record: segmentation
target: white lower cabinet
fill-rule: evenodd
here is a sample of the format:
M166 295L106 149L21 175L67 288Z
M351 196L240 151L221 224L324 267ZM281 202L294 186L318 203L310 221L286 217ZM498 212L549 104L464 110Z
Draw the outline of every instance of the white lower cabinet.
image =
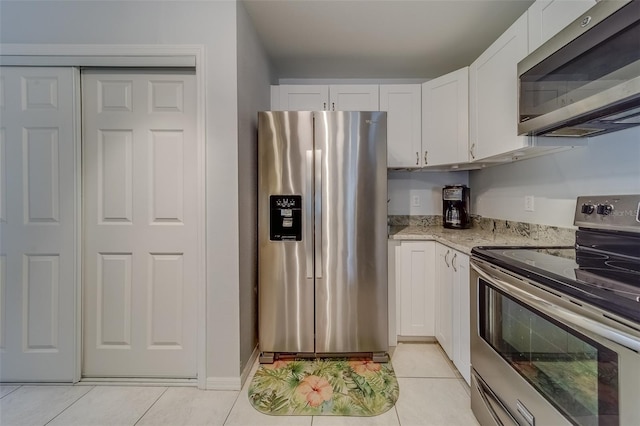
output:
M452 258L453 281L453 362L469 386L470 384L470 287L469 264L469 257L468 255L455 251Z
M436 338L450 359L453 359L453 278L453 270L451 267L451 261L454 250L441 244L436 244L436 280L435 291L436 295L435 324Z
M399 309L399 321L398 334L402 336L434 336L435 326L434 308L435 309L434 289L435 275L434 271L435 241L403 241L398 248L396 260L397 272L397 297Z
M468 384L470 384L470 301L469 256L456 250L434 241L389 241L389 277L390 293L389 297L390 345L397 343L396 337L435 337Z
M436 283L435 287L436 297L435 326L436 338L444 350L466 381L470 385L470 303L469 280L469 257L465 254L438 243L436 247Z

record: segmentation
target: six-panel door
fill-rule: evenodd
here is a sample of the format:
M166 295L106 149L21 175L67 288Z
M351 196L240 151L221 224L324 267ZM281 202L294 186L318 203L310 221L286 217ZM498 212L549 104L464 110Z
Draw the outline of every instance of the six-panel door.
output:
M84 220L83 271L84 310L83 375L91 377L196 377L196 335L197 235L195 75L191 72L144 72L101 70L83 73L83 186Z
M75 133L74 95L78 71L72 68L20 67L0 67L0 344L0 381L43 381L72 382L76 375L76 257L77 219Z

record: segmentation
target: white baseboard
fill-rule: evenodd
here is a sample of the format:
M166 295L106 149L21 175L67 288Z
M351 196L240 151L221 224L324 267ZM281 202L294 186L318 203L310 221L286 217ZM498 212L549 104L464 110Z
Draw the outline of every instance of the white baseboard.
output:
M253 351L250 357L241 374L241 383L243 387L250 374L254 366L255 362L259 355L259 350L258 346L256 346Z
M240 377L208 377L206 380L206 390L241 390L251 372L252 369L259 354L258 347L256 346L242 372Z
M436 343L437 339L435 337L431 336L404 336L398 335L397 338L397 342L400 343Z
M241 390L241 381L240 377L208 377L206 380L206 390L233 390L237 391Z
M188 386L197 387L197 379L190 379L142 378L84 378L74 384L77 386L148 386L183 387Z

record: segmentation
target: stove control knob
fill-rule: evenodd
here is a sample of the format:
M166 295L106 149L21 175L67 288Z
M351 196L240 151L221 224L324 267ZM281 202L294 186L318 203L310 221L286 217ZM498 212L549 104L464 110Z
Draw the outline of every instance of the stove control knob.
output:
M581 213L589 215L593 213L595 209L594 205L590 204L582 204L581 209Z
M603 215L605 216L611 214L613 210L613 206L611 205L607 205L599 204L597 207L597 214Z

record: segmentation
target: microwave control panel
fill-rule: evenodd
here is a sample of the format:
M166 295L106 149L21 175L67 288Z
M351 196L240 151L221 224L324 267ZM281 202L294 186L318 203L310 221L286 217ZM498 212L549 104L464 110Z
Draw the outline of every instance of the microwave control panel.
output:
M270 195L270 241L302 241L302 196L298 195Z

